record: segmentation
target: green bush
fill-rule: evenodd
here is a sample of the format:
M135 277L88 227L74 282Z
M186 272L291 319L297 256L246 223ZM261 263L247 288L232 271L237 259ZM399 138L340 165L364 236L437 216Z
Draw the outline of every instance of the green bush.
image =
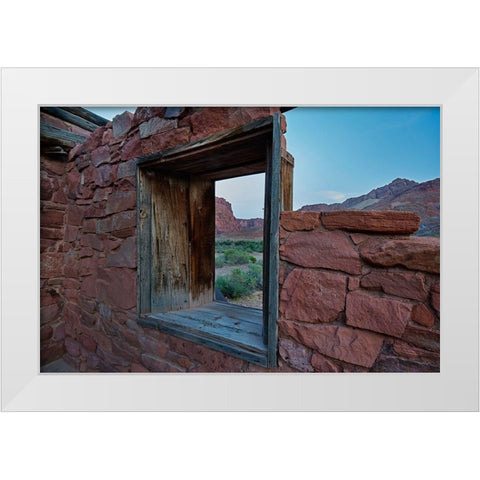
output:
M228 249L234 249L246 252L263 252L263 240L217 240L215 243L215 249L217 253L224 253Z
M216 279L215 285L225 297L232 299L249 295L255 291L261 289L263 284L263 268L259 265L249 265L248 270L245 272L237 268L233 270L230 275L225 276L221 276Z
M253 256L245 252L235 249L226 249L223 254L216 257L215 262L215 267L220 268L226 265L242 265L250 263L256 263L257 259Z

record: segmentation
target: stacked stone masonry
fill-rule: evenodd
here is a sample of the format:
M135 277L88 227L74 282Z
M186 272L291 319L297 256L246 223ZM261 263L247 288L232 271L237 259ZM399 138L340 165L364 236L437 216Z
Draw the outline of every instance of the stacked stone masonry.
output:
M189 142L279 112L278 108L229 108L139 107L134 114L126 112L90 134L87 140L70 151L67 162L41 157L41 363L45 364L61 357L76 370L83 372L265 372L265 368L154 329L140 327L137 321L136 218L136 158ZM269 371L293 372L439 371L439 245L437 240L408 237L418 226L418 217L407 214L394 218L384 214L366 218L336 211L334 217L310 212L283 212L281 220L279 338L277 368Z
M280 356L290 366L304 371L367 372L438 372L440 357L440 307L439 302L440 244L437 238L412 238L408 236L419 228L419 217L406 212L380 212L338 211L326 213L306 212L283 212L281 218L280 247L281 269L280 280L281 284L279 329L280 333Z

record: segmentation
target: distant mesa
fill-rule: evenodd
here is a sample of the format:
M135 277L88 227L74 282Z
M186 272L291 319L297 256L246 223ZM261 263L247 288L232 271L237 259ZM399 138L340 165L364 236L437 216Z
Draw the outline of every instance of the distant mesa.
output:
M376 211L391 210L412 212L420 216L420 229L413 235L440 237L440 178L420 183L406 179L397 178L389 184L373 190L366 194L358 197L348 199L341 203L328 204L322 203L302 206L299 210L304 211L364 210L369 211Z
M299 211L319 211L354 210L377 211L391 210L412 212L420 216L420 229L413 235L425 237L440 237L440 178L420 183L406 179L397 178L387 185L375 189L364 195L348 199L341 203L328 204L322 203L302 206ZM261 238L263 234L263 219L259 218L249 219L238 219L234 216L231 204L223 198L216 197L216 216L215 229L216 235L225 235L246 238Z
M263 235L263 218L242 219L238 219L234 216L231 204L226 199L219 197L215 197L215 207L216 211L215 228L215 234L218 235L224 234L242 237L261 238Z

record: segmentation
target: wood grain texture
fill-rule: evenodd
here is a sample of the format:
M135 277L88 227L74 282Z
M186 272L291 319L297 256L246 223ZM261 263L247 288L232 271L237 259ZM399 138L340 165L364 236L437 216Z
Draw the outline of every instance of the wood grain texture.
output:
M270 182L270 193L269 236L267 239L269 246L268 279L267 277L268 289L268 308L267 315L268 337L268 355L267 366L271 368L276 367L278 335L277 325L278 311L278 300L279 258L279 232L280 212L281 190L281 126L279 114L274 114L273 121L273 134L271 155Z
M59 108L61 108L96 125L99 126L103 126L107 124L108 120L82 107L67 107L63 106Z
M152 311L163 312L188 308L190 296L190 264L188 214L188 178L163 174L155 171L152 185L152 246L151 297Z
M59 119L63 120L68 123L78 126L88 131L93 131L97 129L98 125L87 120L62 108L56 107L41 107L41 111Z
M162 331L209 347L218 351L229 354L253 363L266 366L267 362L267 349L263 343L261 334L262 326L262 311L219 302L211 302L203 307L161 314L157 313L144 316L139 320L141 325L157 328Z
M88 137L81 135L58 128L47 124L43 122L40 122L40 138L41 144L56 145L69 149L73 148L76 145L84 142Z
M151 312L151 285L152 233L151 182L149 178L153 176L153 173L146 170L137 169L137 249L137 310L139 314Z
M280 207L281 211L289 211L293 210L293 163L289 161L286 157L282 155L281 160L281 205Z
M215 186L213 181L191 176L189 180L188 212L189 216L190 286L190 307L198 306L214 301L215 238Z

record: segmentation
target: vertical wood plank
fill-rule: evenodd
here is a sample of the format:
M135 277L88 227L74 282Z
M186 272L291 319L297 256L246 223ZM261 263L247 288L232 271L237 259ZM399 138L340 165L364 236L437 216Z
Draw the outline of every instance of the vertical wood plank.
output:
M294 165L293 158L287 151L281 150L281 200L280 211L289 211L293 210L293 173Z
M266 146L266 160L264 204L264 210L263 259L263 303L262 307L263 313L263 321L262 336L264 344L268 345L268 334L269 288L270 260L270 256L271 248L269 238L270 240L271 224L271 189L272 167L271 157L272 151L272 146L269 142Z
M266 195L265 205L266 209L266 221L265 244L268 245L265 251L265 277L264 294L266 298L264 305L264 327L266 323L267 351L268 351L267 366L272 369L276 366L278 333L277 332L278 302L279 240L279 225L281 194L281 137L280 114L275 114L273 118L273 128L271 149L267 150Z
M150 172L137 167L136 178L137 176L137 184L136 188L137 196L137 314L151 313L151 243L152 239L151 234L151 207L152 203L151 190L151 180L148 178L154 175Z
M156 312L164 312L189 308L190 291L190 279L189 275L190 265L188 211L188 178L167 174L160 172L155 172L155 179L152 186L152 272L151 299L152 309Z
M203 179L199 177L191 177L189 184L189 227L190 249L190 308L201 306L214 300L215 242L215 190L214 181Z

